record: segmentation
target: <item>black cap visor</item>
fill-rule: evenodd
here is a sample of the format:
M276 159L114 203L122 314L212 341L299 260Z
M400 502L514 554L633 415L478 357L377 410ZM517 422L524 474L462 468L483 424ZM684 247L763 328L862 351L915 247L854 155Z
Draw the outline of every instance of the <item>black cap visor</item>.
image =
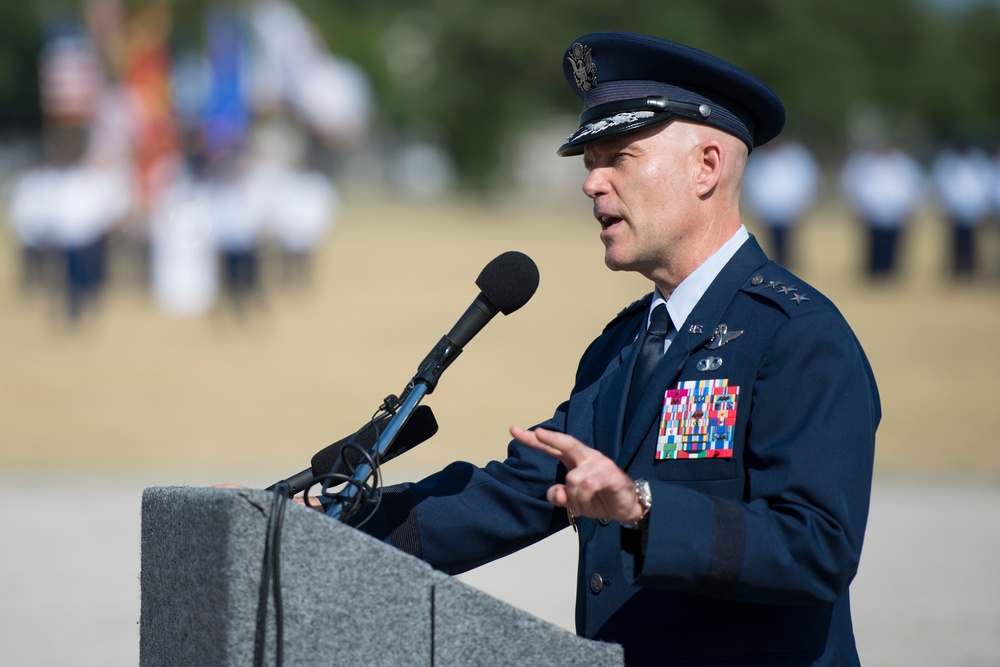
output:
M622 134L650 125L667 121L679 115L702 121L711 114L710 106L703 104L671 100L659 95L651 95L646 97L610 102L587 109L580 117L581 125L556 152L561 156L574 156L582 153L584 144L604 137Z

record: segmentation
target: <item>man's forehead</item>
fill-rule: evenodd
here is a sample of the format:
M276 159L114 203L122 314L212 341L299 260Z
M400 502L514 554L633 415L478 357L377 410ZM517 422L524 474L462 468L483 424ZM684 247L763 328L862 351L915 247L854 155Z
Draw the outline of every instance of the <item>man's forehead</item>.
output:
M642 143L648 136L641 136L637 133L628 133L630 134L612 136L599 139L584 145L582 154L584 164L589 167L595 160L601 156L620 152L633 147L642 148Z

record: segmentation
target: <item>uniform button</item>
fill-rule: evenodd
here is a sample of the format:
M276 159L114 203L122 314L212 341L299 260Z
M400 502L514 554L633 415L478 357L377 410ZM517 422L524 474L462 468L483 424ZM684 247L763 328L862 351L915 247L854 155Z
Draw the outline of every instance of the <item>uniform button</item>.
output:
M758 286L764 282L764 280L763 276L759 275L752 277L751 284L754 286Z
M610 584L610 580L604 578L598 573L594 573L590 580L590 589L595 594L599 594L605 585Z
M601 526L606 526L610 524L611 523L611 519L605 518L601 518L600 517L599 522Z

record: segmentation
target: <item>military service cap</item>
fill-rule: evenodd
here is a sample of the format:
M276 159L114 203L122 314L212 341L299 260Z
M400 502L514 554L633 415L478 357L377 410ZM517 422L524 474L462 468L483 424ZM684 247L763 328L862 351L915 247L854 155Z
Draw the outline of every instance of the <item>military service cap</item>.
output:
M579 127L558 150L559 156L581 155L584 144L600 138L624 133L680 116L715 127L739 138L751 149L767 142L779 134L785 122L785 110L778 96L755 76L711 54L677 43L646 35L616 32L602 32L586 35L573 42L564 54L563 71L567 82L584 103Z

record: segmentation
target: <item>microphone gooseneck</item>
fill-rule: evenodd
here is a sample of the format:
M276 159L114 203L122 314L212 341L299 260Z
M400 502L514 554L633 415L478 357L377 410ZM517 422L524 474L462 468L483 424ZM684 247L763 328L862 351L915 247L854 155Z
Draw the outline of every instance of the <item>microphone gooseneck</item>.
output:
M349 476L332 472L324 476L323 495L332 500L326 511L327 516L339 520L347 520L357 516L370 498L375 498L376 508L381 496L376 491L379 485L378 467L402 428L407 424L423 397L433 391L442 373L457 357L468 342L499 312L510 314L523 306L534 295L539 283L539 274L536 264L526 255L516 251L509 251L498 256L484 267L476 281L481 292L448 333L444 336L419 365L418 370L402 394L398 409L390 409L391 416L377 437L377 442L369 450L360 452L361 459ZM331 493L330 485L343 484L342 491Z

